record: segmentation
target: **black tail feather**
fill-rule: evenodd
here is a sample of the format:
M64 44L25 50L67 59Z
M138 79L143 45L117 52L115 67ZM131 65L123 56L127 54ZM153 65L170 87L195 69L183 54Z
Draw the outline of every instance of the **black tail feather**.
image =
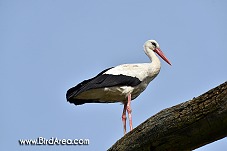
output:
M89 103L92 101L90 100L86 102L85 100L81 100L75 99L73 98L78 94L79 94L86 84L90 81L101 75L108 70L112 68L114 67L112 67L107 69L106 69L101 72L96 76L93 78L86 80L85 80L74 87L70 88L67 92L66 94L66 98L68 102L73 103L76 105L80 105L85 103Z

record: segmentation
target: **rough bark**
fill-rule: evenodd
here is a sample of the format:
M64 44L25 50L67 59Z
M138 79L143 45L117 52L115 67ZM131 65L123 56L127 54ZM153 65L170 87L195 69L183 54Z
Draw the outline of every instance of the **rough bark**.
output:
M130 132L128 133L119 140L108 150L111 151L148 151L179 150L192 150L227 136L227 81L217 87L212 89L205 93L193 99L169 108L163 110L148 119Z

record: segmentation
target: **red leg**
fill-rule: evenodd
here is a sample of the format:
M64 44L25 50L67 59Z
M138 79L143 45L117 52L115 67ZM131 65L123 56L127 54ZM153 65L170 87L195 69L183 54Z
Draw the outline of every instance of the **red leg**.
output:
M130 128L130 132L133 128L132 123L132 116L131 111L132 113L131 106L131 94L129 94L128 97L127 108L126 109L128 113L129 120Z
M122 119L124 131L124 134L126 134L126 113L127 103L125 103L124 106L122 115Z

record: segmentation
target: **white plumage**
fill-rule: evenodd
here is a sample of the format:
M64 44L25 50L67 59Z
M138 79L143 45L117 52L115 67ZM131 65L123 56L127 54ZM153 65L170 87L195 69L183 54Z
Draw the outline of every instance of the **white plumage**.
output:
M158 75L161 68L161 64L159 58L154 54L156 53L164 60L171 65L171 64L165 56L159 47L159 44L154 40L148 40L144 45L144 49L145 53L150 59L152 63L129 64L125 64L104 70L95 77L84 81L80 83L74 87L69 89L67 92L66 97L69 102L76 105L80 105L86 103L106 103L123 102L124 106L122 117L124 128L124 133L126 133L126 109L129 116L130 126L130 130L132 130L132 123L130 102L142 93L146 88L149 83Z

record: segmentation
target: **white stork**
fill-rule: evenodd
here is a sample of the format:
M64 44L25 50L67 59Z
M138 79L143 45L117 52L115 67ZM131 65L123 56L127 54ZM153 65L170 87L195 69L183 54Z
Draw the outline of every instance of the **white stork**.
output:
M149 40L145 42L144 47L145 54L148 56L152 63L128 64L124 64L109 68L103 71L96 76L90 79L85 80L74 87L70 88L67 92L66 97L68 102L73 103L76 105L80 105L86 103L109 103L122 102L124 105L122 116L123 125L124 129L124 134L126 134L126 111L127 109L129 119L130 129L131 130L133 129L132 124L131 106L130 105L131 101L137 97L145 90L148 85L159 73L161 66L160 60L155 53L156 53L164 60L170 65L171 65L170 61L166 58L164 54L161 50L158 43L154 40Z

